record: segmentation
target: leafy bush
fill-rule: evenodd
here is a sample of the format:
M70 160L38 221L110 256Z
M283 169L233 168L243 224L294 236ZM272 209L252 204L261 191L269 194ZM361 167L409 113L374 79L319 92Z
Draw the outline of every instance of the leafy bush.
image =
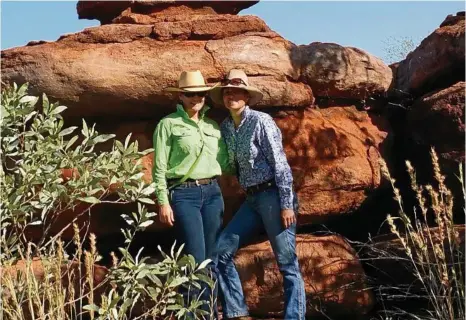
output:
M100 134L83 120L80 134L77 127L65 127L61 113L67 108L56 103L50 103L46 95L42 95L42 107L38 107L39 97L28 95L26 84L19 88L14 84L3 88L1 96L1 123L0 216L0 252L2 284L2 311L7 319L74 319L85 311L91 318L106 319L126 319L132 311L141 317L173 316L182 317L187 311L199 316L204 312L197 307L207 302L195 301L189 306L185 306L178 290L180 286L199 286L198 281L205 281L214 286L205 268L209 261L197 266L192 256L181 256L181 246L175 253L175 244L170 255L161 252L164 259L156 263L149 263L148 258L141 258L143 247L136 257L132 257L128 250L136 233L151 225L156 214L147 210L145 204L153 204L154 185L145 183L142 179L140 158L153 150L138 151L138 142L130 142L130 135L122 142L115 140L109 152L96 152L96 146L114 139L114 134ZM125 240L125 248L119 248L122 257L119 261L114 255L114 263L110 270L105 269L103 279L96 284L96 264L101 258L96 249L97 239L92 233L88 239L81 239L77 221L82 214L90 214L93 207L103 203L124 204L138 202L138 211L122 215L128 226L122 230ZM78 210L74 219L57 234L51 234L50 227L62 213L68 210ZM76 249L70 254L60 237L67 227L72 227L76 233L73 240ZM42 238L32 244L26 235L27 227L42 226ZM90 240L90 250L83 250L83 240Z

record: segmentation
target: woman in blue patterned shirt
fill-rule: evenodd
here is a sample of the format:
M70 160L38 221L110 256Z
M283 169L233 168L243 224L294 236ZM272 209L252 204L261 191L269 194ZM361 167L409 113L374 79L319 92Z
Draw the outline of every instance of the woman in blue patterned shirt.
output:
M211 97L216 103L223 104L231 114L221 125L221 131L227 146L230 165L236 172L241 186L246 190L247 198L233 218L220 235L217 243L216 254L219 284L223 294L222 304L224 315L229 319L239 319L249 315L239 277L232 258L239 248L249 243L256 234L265 229L274 252L277 263L284 279L285 307L284 319L304 319L306 307L304 284L300 271L296 251L296 224L297 200L292 187L293 181L292 174L283 149L281 132L270 115L248 108L262 99L262 93L257 89L248 85L248 79L243 70L230 70L222 85L211 91Z

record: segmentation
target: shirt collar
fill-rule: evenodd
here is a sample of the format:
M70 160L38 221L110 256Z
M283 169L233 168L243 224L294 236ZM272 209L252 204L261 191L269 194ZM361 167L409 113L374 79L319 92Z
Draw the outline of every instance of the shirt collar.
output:
M241 122L247 118L248 118L251 112L251 111L248 105L246 105L245 108L242 113L242 120Z
M247 104L241 115L241 121L238 127L238 128L235 129L234 122L231 116L230 114L229 116L229 120L230 124L233 129L234 130L238 130L243 124L250 115L251 114L251 110Z
M177 113L186 119L190 119L184 108L182 104L177 104ZM202 109L200 110L199 114L200 118L198 119L203 120L205 113L211 108L207 105L204 105Z
M250 115L251 114L251 110L250 110L249 106L246 105L244 110L243 111L241 115L241 121L237 129L241 128Z

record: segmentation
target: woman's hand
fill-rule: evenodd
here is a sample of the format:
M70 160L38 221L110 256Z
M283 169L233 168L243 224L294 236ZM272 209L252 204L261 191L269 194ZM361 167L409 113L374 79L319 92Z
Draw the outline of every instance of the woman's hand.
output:
M294 211L291 209L284 209L281 211L281 215L282 223L285 229L288 229L292 224L296 222L296 217Z
M174 224L174 215L171 207L170 204L163 204L165 205L160 205L159 216L160 221L164 224L166 224L170 226L173 226Z

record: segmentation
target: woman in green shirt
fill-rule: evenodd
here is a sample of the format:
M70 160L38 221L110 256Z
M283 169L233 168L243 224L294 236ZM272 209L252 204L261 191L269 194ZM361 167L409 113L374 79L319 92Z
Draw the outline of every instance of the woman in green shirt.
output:
M177 111L163 118L156 127L153 138L155 151L153 173L153 179L156 185L156 193L160 209L159 216L162 223L175 227L178 244L184 244L184 253L192 255L198 264L207 259L212 259L215 243L222 224L224 205L222 194L216 178L222 173L222 168L227 161L226 149L221 136L218 124L204 115L209 108L205 103L206 94L214 87L206 86L201 71L182 72L178 84L178 88L170 88L166 90L178 92L181 103L177 105ZM211 292L204 283L201 288L205 290L200 300L211 301ZM183 292L184 295L196 298L199 292ZM217 308L215 306L204 305L203 309L209 312Z

